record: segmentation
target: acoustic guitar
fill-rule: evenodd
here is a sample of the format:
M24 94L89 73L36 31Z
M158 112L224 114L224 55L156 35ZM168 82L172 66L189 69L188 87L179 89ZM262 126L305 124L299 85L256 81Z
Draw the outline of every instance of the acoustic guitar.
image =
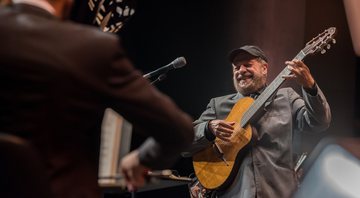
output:
M241 161L245 154L245 149L250 141L252 136L252 130L249 123L253 122L259 115L265 104L274 94L283 83L286 80L281 76L288 75L292 72L285 67L273 81L259 96L255 101L249 97L245 97L239 100L234 106L225 120L236 123L234 127L234 131L230 138L231 142L226 142L218 138L216 138L212 147L209 147L197 153L193 157L193 166L197 177L202 186L209 190L218 189L222 189L228 186L236 175ZM336 27L330 27L307 43L303 49L296 55L294 59L303 60L307 55L314 54L318 52L325 53L327 49L330 49L330 43L336 44L334 38L336 31Z

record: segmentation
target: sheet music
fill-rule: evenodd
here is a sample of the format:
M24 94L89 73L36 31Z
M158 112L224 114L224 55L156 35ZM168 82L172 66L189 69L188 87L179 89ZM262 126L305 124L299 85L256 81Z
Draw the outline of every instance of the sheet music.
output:
M127 121L120 115L113 110L109 108L105 110L102 126L101 133L100 154L99 161L98 184L103 187L112 186L123 186L119 171L119 164L122 157L127 154L130 150L131 143L132 125Z

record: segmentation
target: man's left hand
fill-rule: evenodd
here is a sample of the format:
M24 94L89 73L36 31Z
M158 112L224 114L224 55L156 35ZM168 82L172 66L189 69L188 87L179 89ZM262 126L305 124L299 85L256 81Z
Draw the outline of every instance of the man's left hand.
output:
M295 60L290 61L286 61L285 63L287 66L287 67L291 72L291 74L289 75L283 76L283 78L288 79L295 79L297 83L301 85L306 89L310 89L314 86L315 82L315 81L311 74L309 69L302 61L294 59Z

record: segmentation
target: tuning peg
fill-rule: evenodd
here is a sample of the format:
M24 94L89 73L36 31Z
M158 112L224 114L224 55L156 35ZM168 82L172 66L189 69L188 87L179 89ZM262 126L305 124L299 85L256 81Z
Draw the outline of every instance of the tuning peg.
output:
M326 48L329 49L331 48L331 45L329 44L327 44Z
M325 54L327 52L325 51L327 50L323 49L321 50L321 54Z
M336 40L334 39L332 39L333 44L336 44Z

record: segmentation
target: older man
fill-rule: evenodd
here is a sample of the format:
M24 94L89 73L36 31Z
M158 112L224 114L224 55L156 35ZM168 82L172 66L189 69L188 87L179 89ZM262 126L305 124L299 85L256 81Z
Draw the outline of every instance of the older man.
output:
M252 140L247 144L249 148L239 166L233 169L239 169L231 185L224 189L214 192L219 197L240 197L244 198L279 197L289 197L297 184L297 179L294 172L294 164L295 158L292 147L295 131L311 131L316 132L325 130L329 125L331 118L330 109L325 97L315 81L308 68L301 60L286 61L290 74L282 78L295 79L302 88L302 97L291 88L282 88L276 91L274 96L269 99L266 103L265 111L261 112L260 116L251 121L252 131ZM215 139L230 143L237 123L225 120L235 103L245 97L257 98L267 87L266 80L269 67L267 57L259 47L246 45L231 52L228 58L232 64L234 85L236 93L211 99L206 109L194 123L196 135L192 149L183 155L189 156L213 145Z

